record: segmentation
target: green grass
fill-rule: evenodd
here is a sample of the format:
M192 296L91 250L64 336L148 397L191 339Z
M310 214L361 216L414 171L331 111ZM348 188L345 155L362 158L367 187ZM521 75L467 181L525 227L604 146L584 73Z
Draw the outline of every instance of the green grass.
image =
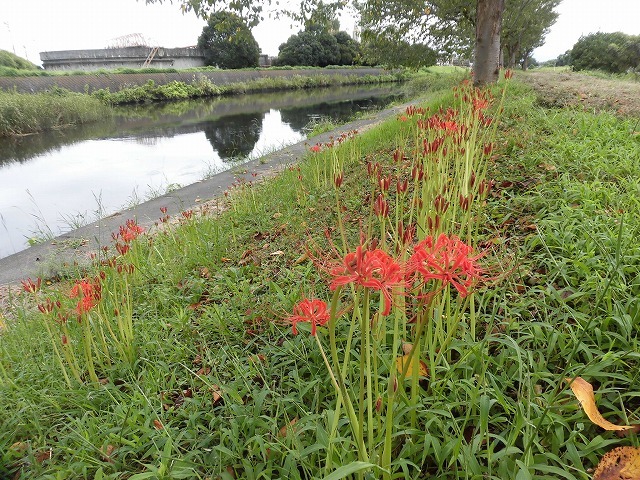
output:
M238 183L220 202L227 211L213 210L201 217L185 215L176 227L159 232L150 240L143 236L120 262L135 263L135 271L129 278L138 359L132 364L116 363L99 371L106 385L65 385L40 313L29 295L20 295L5 321L7 329L0 339L0 476L21 472L21 478L323 478L335 395L316 344L306 332L294 337L283 320L297 301L312 294L325 298L330 293L313 263L301 257L311 240L328 251L325 230L336 225L335 200L325 162L337 157L344 161L343 214L352 243L368 220L366 161L378 161L393 169L392 151L411 142L410 124L393 119L321 154L309 156L296 167L263 184ZM614 423L640 423L640 357L640 253L639 198L640 140L631 121L574 110L546 110L536 106L533 93L523 86L512 82L504 107L491 174L496 184L479 221L480 240L496 247L489 260L504 269L503 279L475 294L478 330L475 337L457 336L449 346L449 361L431 372L416 409L417 427L404 429L394 437L393 467L400 478L475 479L587 479L601 455L615 446L639 444L635 434L623 439L590 423L562 379L579 374L594 385L600 412ZM355 467L358 459L344 418L331 457L334 466ZM424 102L433 111L454 101L451 94L436 94ZM69 304L64 283L59 298L46 287L37 301L51 295ZM95 275L95 271L77 271L77 276ZM282 429L295 419L291 434Z
M39 94L24 94L13 92L7 92L0 90L0 136L6 136L27 134L76 125L100 120L111 115L110 109L98 100L87 95L74 93L62 89L56 88L48 92Z

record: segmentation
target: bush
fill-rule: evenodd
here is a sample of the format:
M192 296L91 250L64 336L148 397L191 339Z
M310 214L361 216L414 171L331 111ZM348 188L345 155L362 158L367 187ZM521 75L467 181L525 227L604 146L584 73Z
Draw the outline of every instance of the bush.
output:
M335 35L328 32L323 26L312 25L305 30L291 37L279 47L279 53L276 65L305 66L312 66L325 67L331 65L350 65L354 64L359 55L359 44L345 32L339 32Z
M620 32L608 33L598 32L580 38L570 52L571 64L575 70L602 70L612 73L623 73L631 69L636 69L640 67L640 36L632 36Z

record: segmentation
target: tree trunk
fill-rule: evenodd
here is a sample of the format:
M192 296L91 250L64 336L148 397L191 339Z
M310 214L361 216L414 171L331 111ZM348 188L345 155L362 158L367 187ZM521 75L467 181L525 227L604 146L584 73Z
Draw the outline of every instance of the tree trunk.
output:
M490 83L494 83L498 80L500 67L500 38L502 18L505 0L477 0L476 17L476 38L474 66L474 86L481 86Z

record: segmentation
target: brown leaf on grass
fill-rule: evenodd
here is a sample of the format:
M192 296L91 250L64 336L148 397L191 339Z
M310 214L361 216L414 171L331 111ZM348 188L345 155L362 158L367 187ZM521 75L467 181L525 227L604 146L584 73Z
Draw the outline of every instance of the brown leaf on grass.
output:
M209 389L212 395L212 406L214 407L218 405L222 402L223 398L223 393L221 387L213 383Z
M52 448L51 448L46 449L46 450L38 452L34 455L36 462L40 464L47 460L50 460L52 457Z
M211 279L211 274L209 269L207 268L209 267L202 267L200 270L200 276L203 278Z
M298 421L298 417L296 416L279 430L278 435L278 436L282 438L292 433L295 433L295 429L294 427L295 425Z
M28 448L29 446L27 442L15 442L8 448L12 451L19 453L25 452Z
M164 425L162 423L159 419L154 419L153 424L153 425L156 430L160 430L164 429Z
M416 357L415 356L409 365L408 365L405 378L410 378L413 374L413 368L418 365L418 361L419 359L418 375L422 377L428 377L428 370L426 364L421 360ZM402 373L406 365L409 361L409 355L405 354L396 358L396 367L399 373Z
M102 460L109 463L114 463L113 458L112 460L112 455L116 448L114 445L108 445L105 447L100 449Z
M580 377L576 377L573 379L569 378L565 378L582 407L587 416L592 422L606 430L613 430L618 431L633 428L632 426L624 425L615 425L604 418L600 413L595 402L595 398L593 388L591 384Z
M627 446L616 448L610 451L602 457L594 473L593 480L636 480L640 479L640 448Z

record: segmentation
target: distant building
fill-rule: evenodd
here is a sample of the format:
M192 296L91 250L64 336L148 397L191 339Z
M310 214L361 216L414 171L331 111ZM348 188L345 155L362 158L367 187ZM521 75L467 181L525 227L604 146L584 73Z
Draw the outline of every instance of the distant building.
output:
M172 68L181 69L204 66L204 57L197 47L173 48L138 46L125 46L123 47L100 49L41 52L40 57L44 70L78 70L89 71L103 69L130 68L142 68L146 67L161 68Z

